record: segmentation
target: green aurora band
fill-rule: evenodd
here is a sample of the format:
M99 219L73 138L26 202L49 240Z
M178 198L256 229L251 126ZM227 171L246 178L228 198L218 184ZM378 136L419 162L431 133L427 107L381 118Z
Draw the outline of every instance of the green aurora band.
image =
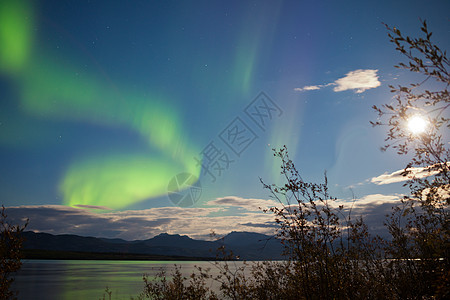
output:
M126 127L138 132L149 146L149 155L136 154L120 155L106 153L99 157L90 157L80 161L75 161L68 169L58 188L64 197L64 204L72 206L79 205L95 205L119 209L147 199L163 195L167 192L167 184L172 177L181 172L189 172L199 178L200 170L193 158L200 150L189 144L175 108L170 106L160 97L147 97L121 89L115 90L89 74L79 75L76 68L63 61L58 61L40 54L32 52L32 7L29 2L15 1L1 1L0 6L0 71L15 80L20 90L20 100L24 111L36 117L65 121L87 122L113 128Z
M32 8L27 1L2 0L0 3L0 71L13 75L21 72L28 63L32 46L32 31L33 19Z
M171 178L182 170L187 168L182 165L178 165L171 160L161 158L149 157L149 155L138 155L109 155L103 158L95 157L75 164L70 167L61 185L65 201L67 205L87 205L106 206L112 208L122 208L130 204L135 203L153 197L167 193L167 185ZM195 172L195 165L191 165L192 169L187 171Z

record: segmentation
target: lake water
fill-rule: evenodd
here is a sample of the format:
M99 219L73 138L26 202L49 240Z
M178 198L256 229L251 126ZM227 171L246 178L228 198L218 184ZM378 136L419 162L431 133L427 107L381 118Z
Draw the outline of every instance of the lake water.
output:
M21 270L16 274L13 289L19 291L18 300L28 300L44 299L49 300L102 299L107 285L112 292L112 299L130 299L130 296L136 296L143 290L144 284L142 278L144 273L153 276L163 268L168 274L174 268L174 264L181 267L182 274L187 276L195 270L195 266L210 267L213 274L218 272L212 262L198 261L189 262L185 261L126 261L58 260L24 260Z

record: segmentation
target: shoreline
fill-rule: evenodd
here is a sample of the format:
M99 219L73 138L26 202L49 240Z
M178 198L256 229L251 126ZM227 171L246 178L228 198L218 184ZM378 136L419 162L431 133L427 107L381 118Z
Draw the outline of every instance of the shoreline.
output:
M92 252L70 251L44 250L36 249L26 249L21 251L22 259L31 260L107 260L140 261L218 261L222 260L214 257L200 257L178 256L171 256L144 254L126 253L118 253L112 252L108 253L102 252Z

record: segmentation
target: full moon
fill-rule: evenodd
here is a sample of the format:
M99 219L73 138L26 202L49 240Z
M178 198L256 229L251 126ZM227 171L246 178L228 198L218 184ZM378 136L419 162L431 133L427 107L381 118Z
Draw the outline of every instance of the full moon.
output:
M423 133L426 129L428 125L428 121L423 118L424 117L418 116L417 115L410 118L407 125L409 130L414 134L418 134Z

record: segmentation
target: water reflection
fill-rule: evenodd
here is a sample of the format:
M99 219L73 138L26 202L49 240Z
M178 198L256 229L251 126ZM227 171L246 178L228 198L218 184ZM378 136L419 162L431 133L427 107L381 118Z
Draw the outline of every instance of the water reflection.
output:
M211 262L197 261L188 262L184 261L177 262L173 261L88 261L82 260L78 261L56 260L25 260L21 270L17 275L12 289L19 291L18 300L37 299L59 300L88 299L102 299L106 285L112 292L112 299L130 299L130 296L136 296L143 290L144 284L141 277L145 273L153 276L160 270L164 268L168 274L175 264L181 267L182 274L186 276L195 271L195 266L210 267L214 268Z

